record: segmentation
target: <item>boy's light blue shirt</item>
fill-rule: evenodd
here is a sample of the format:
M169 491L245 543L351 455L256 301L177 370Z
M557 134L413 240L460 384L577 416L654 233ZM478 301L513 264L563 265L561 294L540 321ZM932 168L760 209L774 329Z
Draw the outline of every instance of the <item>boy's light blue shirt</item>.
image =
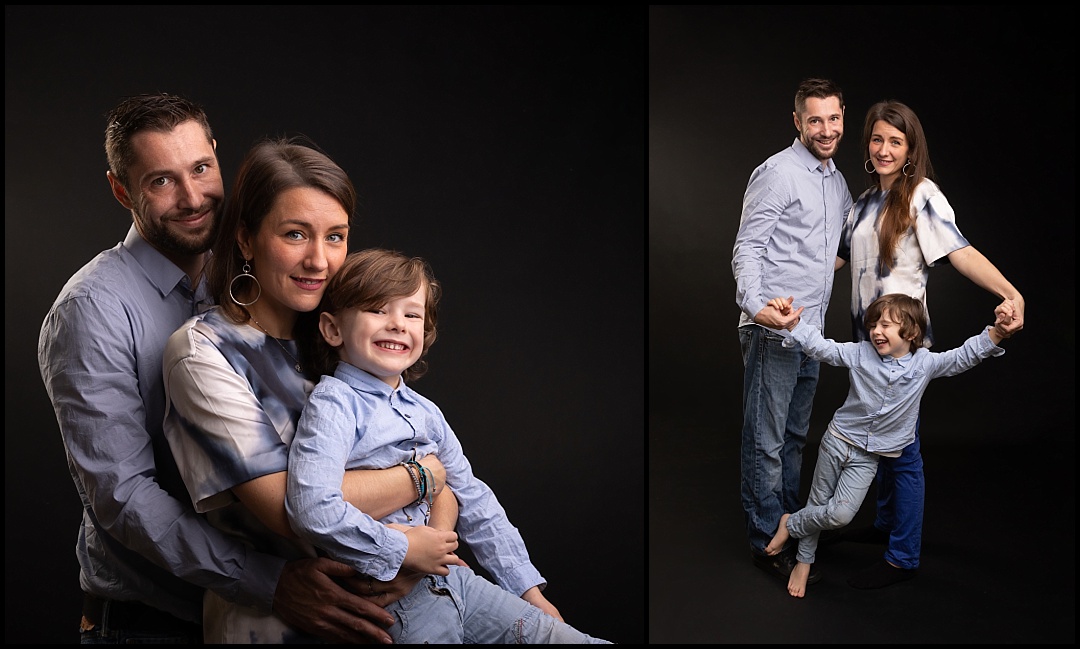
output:
M975 367L985 358L1004 354L1005 350L993 344L986 329L965 341L961 347L943 352L934 352L921 348L900 358L880 355L870 341L839 343L822 337L815 327L805 325L800 321L790 333L809 357L834 366L849 368L850 387L846 400L833 416L830 427L848 441L867 451L882 454L896 453L914 441L915 430L921 398L931 380L939 377L954 376Z
M446 480L460 504L456 531L481 564L503 589L519 596L534 585L544 588L547 584L531 562L520 532L512 525L492 490L474 475L457 437L436 405L401 382L397 390L363 370L343 362L339 363L333 377L324 376L314 389L302 414L290 449L286 506L295 532L336 559L378 579L387 581L397 574L408 546L404 533L384 527L386 523L423 525L426 505L405 507L377 521L344 501L341 486L345 470L357 468L387 468L434 453L446 469Z

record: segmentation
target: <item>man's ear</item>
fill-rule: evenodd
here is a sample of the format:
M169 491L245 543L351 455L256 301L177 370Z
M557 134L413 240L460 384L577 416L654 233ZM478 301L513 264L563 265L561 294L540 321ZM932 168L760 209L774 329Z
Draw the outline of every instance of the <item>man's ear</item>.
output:
M801 133L802 130L800 121L797 113L794 110L792 114L793 116L793 121L796 129Z
M130 210L132 208L133 202L126 189L111 171L107 171L107 178L114 196L124 207Z

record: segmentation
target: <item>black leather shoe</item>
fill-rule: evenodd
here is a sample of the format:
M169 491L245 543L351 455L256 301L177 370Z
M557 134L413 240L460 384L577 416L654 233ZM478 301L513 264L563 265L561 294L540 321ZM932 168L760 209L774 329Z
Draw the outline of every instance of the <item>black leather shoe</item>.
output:
M785 550L779 554L771 556L752 553L753 561L756 566L781 579L786 583L797 562L794 550ZM813 563L807 581L808 586L817 583L821 578L821 573L815 569Z

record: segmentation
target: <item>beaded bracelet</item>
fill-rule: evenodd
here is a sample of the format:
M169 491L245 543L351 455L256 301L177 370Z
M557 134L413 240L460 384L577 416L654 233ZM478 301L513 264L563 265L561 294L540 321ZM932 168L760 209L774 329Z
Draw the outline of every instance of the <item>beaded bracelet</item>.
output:
M425 475L425 486L431 488L425 489L425 497L429 508L432 506L435 493L435 480L431 471L428 467L420 466Z
M424 518L425 526L429 524L431 510L433 504L435 481L430 469L418 464L421 473L425 496L424 496L427 506L424 510Z
M413 507L426 503L427 507L424 513L425 525L428 524L437 485L431 470L413 459L398 464L407 470L412 479L418 495L417 500L412 503ZM407 517L410 523L413 517L406 512Z
M418 498L416 502L419 502L422 498L422 490L420 479L416 471L412 466L416 462L409 461L398 463L407 470L413 482L418 494Z
M414 468L418 477L418 482L417 489L418 497L414 504L418 505L424 502L428 487L427 473L425 473L425 467L414 460L410 460L408 463Z

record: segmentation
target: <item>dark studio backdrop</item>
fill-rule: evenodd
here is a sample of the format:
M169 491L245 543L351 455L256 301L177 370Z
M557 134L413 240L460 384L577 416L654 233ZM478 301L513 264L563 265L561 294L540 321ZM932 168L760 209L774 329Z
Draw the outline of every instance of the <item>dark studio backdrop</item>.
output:
M1074 642L1074 392L1075 52L1065 13L1042 5L976 6L651 6L649 12L649 641L678 643L835 642ZM933 381L923 400L922 440L927 489L920 577L889 589L860 592L843 584L846 577L881 556L882 548L848 543L818 550L824 580L799 601L751 564L739 494L739 447L743 366L738 341L732 251L750 171L798 136L791 117L796 85L810 76L832 77L845 92L845 132L836 160L855 198L867 187L861 140L864 115L875 101L893 98L912 106L923 123L935 172L963 233L1026 297L1026 327L1004 344L1007 353L959 376ZM948 266L930 270L929 303L939 351L957 346L991 321L998 300ZM848 391L847 370L823 365L803 465L803 498L807 493L821 433ZM850 272L839 270L825 328L829 338L849 340ZM854 524L873 521L873 487Z
M568 621L588 633L620 643L643 643L644 435L644 230L646 19L644 8L548 7L390 7L10 6L5 7L6 427L6 642L77 643L80 602L75 545L81 509L66 463L56 420L38 372L35 347L42 319L66 279L92 257L122 239L132 219L109 192L103 143L104 113L124 96L155 91L179 92L204 104L211 119L228 192L242 155L261 136L303 134L318 144L350 174L362 199L350 249L380 245L427 258L444 287L439 338L429 356L431 370L414 386L441 406L481 479L493 487L549 584L547 595Z

